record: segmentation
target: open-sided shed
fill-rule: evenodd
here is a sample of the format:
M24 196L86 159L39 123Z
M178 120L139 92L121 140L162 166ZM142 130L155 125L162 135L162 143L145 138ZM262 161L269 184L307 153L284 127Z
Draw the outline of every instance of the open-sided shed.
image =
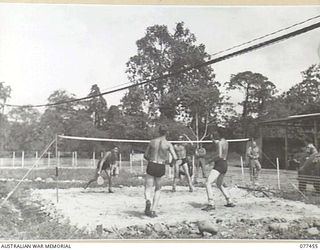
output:
M312 134L313 136L314 144L318 150L319 143L318 142L318 133L319 129L318 127L320 123L320 113L312 113L310 114L293 115L285 118L276 119L264 121L259 123L260 139L262 143L265 136L263 132L266 127L278 127L283 128L285 132L283 133L284 143L284 161L285 169L288 169L288 128L293 127L297 127L303 129L305 133ZM263 142L261 147L263 148Z

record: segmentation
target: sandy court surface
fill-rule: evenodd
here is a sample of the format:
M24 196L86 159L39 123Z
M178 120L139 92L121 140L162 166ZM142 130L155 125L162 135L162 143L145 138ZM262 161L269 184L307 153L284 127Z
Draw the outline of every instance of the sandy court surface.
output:
M46 211L52 216L56 216L69 220L71 224L80 228L84 227L89 230L94 230L96 226L102 224L104 228L110 228L114 226L121 228L136 225L145 225L149 223L160 223L173 224L185 221L193 222L206 219L213 220L220 218L227 222L234 223L242 219L284 218L288 221L310 216L316 217L320 217L320 211L319 207L301 202L290 201L277 198L257 197L245 190L234 187L228 188L237 205L235 208L228 208L224 207L225 201L217 189L214 189L217 209L209 213L201 210L202 207L206 205L206 192L204 188L196 188L194 193L188 192L188 187L179 187L176 193L171 192L171 187L164 187L161 195L158 216L157 218L149 218L144 215L144 208L145 202L143 197L144 187L124 187L122 188L114 188L115 193L110 194L106 192L106 188L89 188L86 190L79 188L63 189L59 190L59 203L56 203L56 190L52 189L32 190L31 200L41 201L42 209Z

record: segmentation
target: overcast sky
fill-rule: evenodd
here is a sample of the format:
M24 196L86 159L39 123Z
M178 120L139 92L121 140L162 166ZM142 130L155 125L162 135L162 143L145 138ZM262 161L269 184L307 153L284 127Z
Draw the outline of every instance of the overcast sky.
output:
M64 89L78 97L86 96L89 92L92 84L97 84L102 91L128 81L125 72L127 60L136 53L136 41L143 36L147 27L156 24L166 24L171 32L177 22L184 21L186 26L196 35L198 43L206 44L206 51L211 54L269 33L320 14L320 6L298 7L226 7L140 6L77 5L19 4L2 4L0 6L0 80L11 86L12 90L11 98L7 103L14 104L45 104L49 95L55 90ZM261 73L270 79L281 90L287 90L293 85L301 80L301 72L313 64L319 63L319 56L317 52L320 44L320 28L307 33L259 50L237 57L213 65L217 80L223 83L231 79L229 75L248 70ZM124 92L105 96L109 105L118 104ZM233 96L233 101L239 100L241 96Z

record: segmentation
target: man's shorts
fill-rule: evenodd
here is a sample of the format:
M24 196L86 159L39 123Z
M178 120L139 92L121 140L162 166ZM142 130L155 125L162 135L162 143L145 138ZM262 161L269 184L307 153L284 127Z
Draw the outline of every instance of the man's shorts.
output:
M148 162L146 173L147 171L147 175L148 174L154 177L161 177L165 175L165 164L161 164L152 162Z
M217 170L220 174L224 174L226 173L228 168L227 164L227 160L222 159L218 159L220 160L215 161L214 167L213 169Z
M108 161L104 161L103 165L101 170L106 170L111 168L110 163ZM99 160L97 166L98 170L99 168L99 167L101 160Z
M185 172L183 167L186 163L188 166L189 177L190 176L194 175L193 174L193 168L192 163L189 162L187 158L185 158L177 160L177 164L174 168L174 175L176 178L180 177L187 174Z

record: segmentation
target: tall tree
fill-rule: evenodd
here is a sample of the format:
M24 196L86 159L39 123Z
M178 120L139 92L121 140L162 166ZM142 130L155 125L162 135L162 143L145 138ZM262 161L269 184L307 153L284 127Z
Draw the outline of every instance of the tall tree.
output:
M143 89L138 87L133 87L135 88L130 88L129 90L124 96L121 100L121 107L125 115L130 115L135 116L143 114L143 103L145 98Z
M88 111L92 117L94 126L97 128L102 128L104 124L106 118L107 110L107 102L104 97L100 95L101 93L100 89L97 84L95 84L91 86L91 88L90 92L88 96L97 96L92 98L86 102L87 109Z
M7 118L4 114L4 110L5 104L8 98L10 98L11 94L11 88L9 85L7 86L4 85L4 82L0 82L0 107L1 111L0 116L0 150L2 150L4 149L4 145L7 137L7 133L6 132L8 127L8 123Z
M242 111L242 115L243 131L245 138L248 134L249 119L262 116L266 114L266 106L267 102L271 99L276 92L276 87L273 83L268 80L268 78L259 73L254 73L250 71L245 71L231 76L230 81L226 83L227 90L240 90L244 95L244 100L239 104L243 107Z
M283 98L287 107L289 110L290 114L309 113L315 112L319 112L320 106L320 64L310 66L307 70L302 72L303 81L295 85L291 88L287 92L283 94Z
M197 45L195 36L189 29L184 27L184 22L177 23L173 33L170 33L166 25L155 25L147 28L145 36L136 42L138 50L136 55L130 58L127 64L127 69L128 77L131 81L136 83L142 81L160 77L166 74L171 74L182 69L202 63L211 58L205 51L205 47L203 44ZM179 110L181 90L189 86L211 87L216 85L213 70L209 65L198 69L194 69L188 72L177 74L167 78L154 81L144 86L145 97L149 104L150 108L149 113L155 114L159 111L161 116L171 119L174 119L176 115L179 115Z

